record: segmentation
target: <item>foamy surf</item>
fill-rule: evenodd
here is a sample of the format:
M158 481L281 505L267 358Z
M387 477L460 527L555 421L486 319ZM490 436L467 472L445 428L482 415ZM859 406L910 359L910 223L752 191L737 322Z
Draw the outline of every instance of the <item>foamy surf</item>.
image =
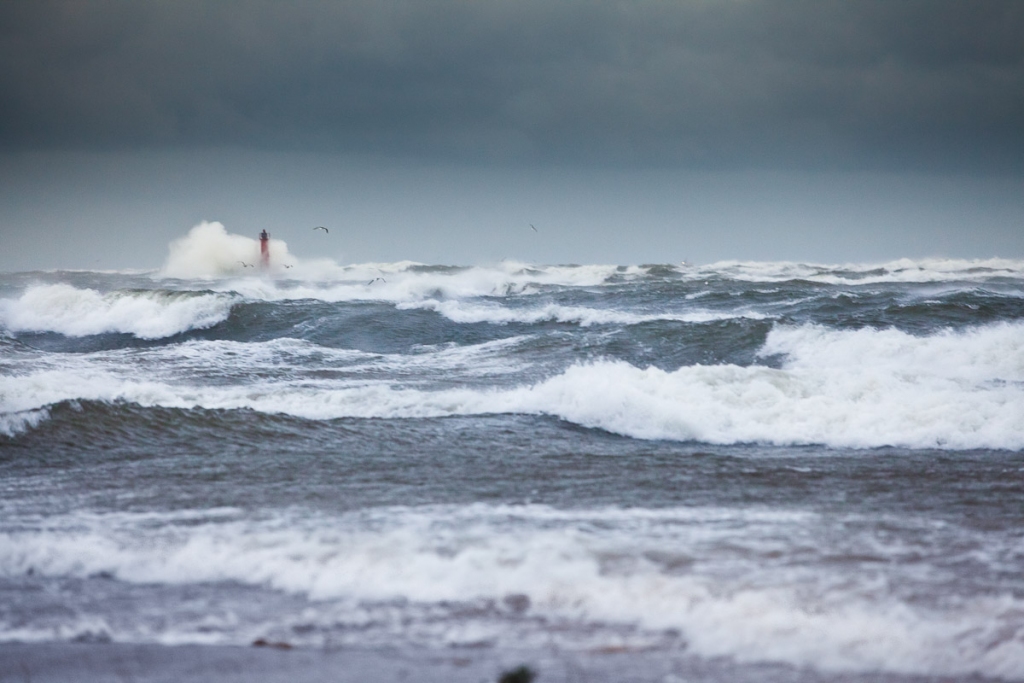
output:
M434 311L455 322L462 323L489 323L498 324L521 323L534 324L546 322L573 323L585 327L597 325L637 325L650 322L667 321L694 323L739 319L764 320L768 315L753 311L720 312L704 310L693 310L684 312L638 313L627 311L543 303L539 305L511 308L492 303L467 302L459 300L443 300L430 299L419 302L398 304L399 310L421 309Z
M605 361L573 367L546 382L504 395L504 399L581 424L639 438L686 440L720 443L822 444L835 447L982 448L1024 448L1024 325L1004 324L957 333L945 332L924 338L893 330L833 331L810 326L796 328L776 327L758 354L784 356L781 368L691 365L672 372Z
M114 649L188 643L238 646L261 642L348 653L360 649L499 658L511 651L600 659L706 681L856 678L908 682L923 676L953 680L1024 679L1020 453L1024 452L1024 283L1013 262L901 261L874 267L776 264L542 266L505 262L471 268L410 263L315 264L298 258L279 272L208 260L198 280L157 273L62 272L0 275L0 606L0 638L37 642L36 653L111 641ZM179 247L224 251L257 247L209 226Z
M536 269L513 264L500 264L495 266L427 268L415 263L403 262L392 264L358 264L336 267L329 273L318 273L312 277L302 263L284 277L238 277L239 273L234 273L208 285L214 290L236 292L252 300L271 301L289 301L312 300L336 303L373 300L401 304L427 303L436 300L452 301L488 297L531 296L549 288L599 287L622 277L636 277L638 273L625 273L631 269L612 266L546 267Z
M617 641L644 648L667 630L680 633L690 653L742 661L771 661L831 671L961 675L975 674L1016 679L1024 676L1024 644L1014 635L1024 603L1010 595L979 595L923 604L912 599L916 587L931 579L915 571L910 556L930 552L927 544L890 543L869 530L851 534L846 530L864 522L856 516L831 518L811 513L728 508L604 509L561 510L542 505L513 506L476 504L461 506L393 507L326 516L295 509L269 516L228 509L160 514L82 514L51 518L45 527L0 533L0 576L38 575L84 579L98 575L138 585L241 584L309 597L301 623L370 632L387 627L389 612L401 612L409 634L432 645L462 644L469 633L499 643L518 636L515 624L503 626L494 619L504 613L593 632L591 645L608 641L607 628L617 627ZM119 632L107 622L107 637L126 640L246 644L236 624L186 621L147 632ZM955 527L936 529L925 519L891 519L889 527L942 535L954 544L972 538L993 558L1005 555L1012 538ZM884 585L858 562L834 563L829 557L872 558L891 566ZM814 546L797 561L783 561L801 547ZM0 636L9 635L19 625L3 623Z
M1018 279L1024 277L1024 260L998 258L982 259L905 258L881 263L825 264L793 262L721 261L704 265L682 266L681 271L689 278L720 277L747 282L782 282L796 280L839 285L847 284L858 285L908 283L973 282L1002 277Z
M205 221L195 225L185 236L170 242L164 266L153 275L159 279L221 280L239 278L239 286L252 285L254 292L268 292L252 280L262 278L271 281L292 281L299 284L280 288L281 296L267 295L268 299L303 298L322 298L326 300L350 300L356 298L352 292L394 292L386 298L406 300L430 291L444 291L447 297L505 294L521 290L530 285L554 285L577 286L600 285L613 275L624 277L642 275L646 269L611 265L539 266L512 261L479 267L429 266L412 261L342 265L329 258L301 258L290 252L285 241L271 237L268 243L268 264L262 266L260 240L231 232L221 223ZM365 281L373 289L347 289ZM392 276L398 279L398 287L388 279Z
M172 336L189 330L208 328L227 319L235 299L226 295L160 291L120 291L105 293L89 288L79 288L66 284L32 285L16 299L0 299L0 326L10 332L54 332L68 336L78 337L111 333L131 334L141 339L155 339Z
M480 349L440 350L409 357L381 357L375 362L350 363L352 352L323 351L306 373L296 373L288 355L240 356L223 342L196 342L172 353L154 352L164 358L157 372L141 377L137 369L155 363L146 350L70 358L48 368L0 377L0 403L5 413L29 411L72 400L125 401L145 406L239 410L286 414L308 419L367 418L403 419L507 413L552 415L580 425L637 438L717 443L820 444L835 447L979 448L1024 449L1024 328L1019 322L920 337L893 330L830 331L815 326L775 327L758 354L782 357L781 367L694 364L669 371L611 360L576 363L537 383L510 388L474 388L471 377L513 377L529 367L492 359L508 351L508 343L483 345ZM417 381L403 381L404 367L419 374ZM264 378L247 377L252 366L264 368ZM422 380L432 376L437 389L422 388ZM309 344L298 344L307 359L312 358ZM274 354L294 352L276 342ZM322 377L327 366L335 368L332 379ZM178 379L185 364L189 368L187 380ZM244 384L233 379L235 372L247 378Z

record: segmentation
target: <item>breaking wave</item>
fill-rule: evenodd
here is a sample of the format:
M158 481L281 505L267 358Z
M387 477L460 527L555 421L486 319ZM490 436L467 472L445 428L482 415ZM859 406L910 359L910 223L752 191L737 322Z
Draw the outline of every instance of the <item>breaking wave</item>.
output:
M189 330L207 328L228 319L235 297L218 294L202 294L162 291L118 291L105 294L95 290L63 284L30 286L19 298L0 300L0 327L12 332L52 332L74 337L113 333L131 334L142 339L155 339L172 336Z
M1024 261L1000 258L982 259L944 259L936 258L914 259L905 258L881 264L813 264L793 262L721 261L706 265L681 267L681 271L691 278L719 277L752 282L779 282L793 280L803 280L825 284L923 283L950 281L979 281L999 277L1024 278Z
M204 222L192 227L188 234L170 243L168 256L159 276L171 278L214 278L232 275L243 274L250 269L254 272L260 270L260 245L258 240L235 234L229 234L220 222ZM269 242L270 260L273 269L282 271L295 265L297 259L288 253L287 244L280 240L272 238Z
M574 323L583 326L616 324L631 325L657 321L671 321L699 323L740 318L765 319L766 315L755 312L734 312L692 311L684 313L667 313L645 314L609 309L601 309L578 306L571 306L549 303L538 306L511 308L494 304L476 303L454 300L442 300L430 299L425 301L398 305L399 310L422 309L435 311L456 323L493 323L497 324L518 323L534 324L544 322Z
M542 414L632 437L716 443L819 444L835 447L981 448L1024 449L1024 323L1003 323L955 332L947 331L920 337L892 329L831 330L813 325L774 328L769 334L758 355L780 358L779 366L690 365L669 371L609 359L576 363L542 381L505 388L473 386L471 366L478 361L446 360L465 357L462 350L408 357L416 369L406 384L398 365L379 378L355 370L326 380L319 365L307 375L286 369L275 374L273 355L261 363L264 374L243 384L224 383L223 355L230 353L224 342L204 342L192 353L179 353L189 365L190 379L184 379L168 358L163 361L168 376L139 376L133 365L126 371L108 357L79 358L16 376L0 376L0 407L7 412L34 411L65 400L127 401L141 405L178 408L247 409L313 419L356 418L413 418L496 413ZM435 366L451 388L422 388L422 374ZM501 358L493 372L514 373L514 360ZM501 357L504 346L492 344L490 348Z
M758 366L687 366L673 372L652 368L641 369L622 362L604 362L574 366L558 377L526 390L520 399L544 411L578 423L638 438L688 440L716 443L824 444L835 447L869 448L892 445L913 448L1024 448L1024 325L1003 324L959 333L945 332L922 339L896 330L833 331L811 326L773 329L760 355L784 354L785 359L780 369Z

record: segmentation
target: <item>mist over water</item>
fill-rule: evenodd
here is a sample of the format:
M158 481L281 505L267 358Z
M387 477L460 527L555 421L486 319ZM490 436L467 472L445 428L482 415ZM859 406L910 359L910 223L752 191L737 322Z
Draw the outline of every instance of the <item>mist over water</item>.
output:
M1024 341L1024 261L903 260L882 264L723 263L561 266L506 262L472 268L407 262L351 265L298 257L272 237L268 268L259 268L259 242L205 222L174 242L160 271L13 273L0 275L0 586L0 640L240 644L266 637L302 646L529 647L585 652L609 648L701 661L725 658L755 675L761 666L795 667L822 681L839 672L1024 680Z

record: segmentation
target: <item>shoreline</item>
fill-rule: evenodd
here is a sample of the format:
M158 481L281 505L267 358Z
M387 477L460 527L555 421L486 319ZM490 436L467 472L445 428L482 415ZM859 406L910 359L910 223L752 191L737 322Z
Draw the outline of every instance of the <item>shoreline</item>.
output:
M770 663L739 663L727 658L702 659L682 652L608 650L588 652L479 648L416 649L343 647L334 649L190 645L170 646L151 644L54 642L36 643L0 642L0 683L195 683L211 681L218 683L416 683L496 683L503 673L524 665L536 673L535 683L981 683L996 680L976 675L907 675L879 672L827 672Z

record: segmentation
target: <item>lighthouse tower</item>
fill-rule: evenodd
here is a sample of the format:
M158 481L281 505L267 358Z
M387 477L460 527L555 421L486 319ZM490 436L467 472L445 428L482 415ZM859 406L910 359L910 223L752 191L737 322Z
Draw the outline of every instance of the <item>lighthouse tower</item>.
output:
M270 256L269 249L269 241L270 237L265 228L260 234L260 242L261 264L263 268L269 268L269 260Z

